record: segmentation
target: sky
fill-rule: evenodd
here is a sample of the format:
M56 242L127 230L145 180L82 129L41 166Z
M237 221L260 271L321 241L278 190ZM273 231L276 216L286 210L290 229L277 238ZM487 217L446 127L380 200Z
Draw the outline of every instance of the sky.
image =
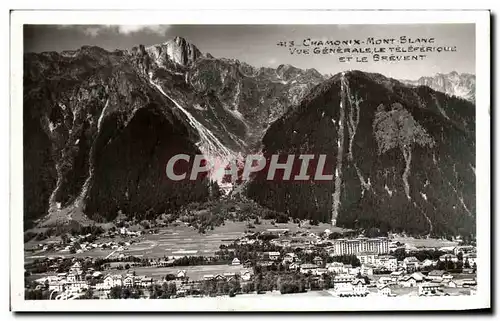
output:
M440 73L448 73L452 71L475 74L475 24L418 24L396 25L330 25L24 25L24 52L35 52L73 50L85 45L95 45L107 50L122 49L129 49L140 44L147 46L164 42L177 36L183 37L204 52L218 58L234 58L257 67L276 67L282 64L290 64L303 69L314 68L324 74L333 74L346 70L354 69L381 73L387 76L400 79L415 79ZM456 52L426 53L415 53L411 54L395 53L393 55L427 55L424 59L416 61L383 62L379 61L375 62L372 55L368 55L369 62L340 62L339 58L351 54L296 54L290 54L290 47L278 46L279 42L293 41L297 49L308 49L312 51L315 46L305 39L338 41L356 39L365 42L349 48L382 47L366 45L368 37L389 39L394 38L396 46L401 36L413 39L434 38L434 43L424 46L444 47L456 47ZM395 45L384 45L387 51ZM391 52L378 54L390 56ZM399 45L408 47L408 43ZM364 54L357 54L360 59Z

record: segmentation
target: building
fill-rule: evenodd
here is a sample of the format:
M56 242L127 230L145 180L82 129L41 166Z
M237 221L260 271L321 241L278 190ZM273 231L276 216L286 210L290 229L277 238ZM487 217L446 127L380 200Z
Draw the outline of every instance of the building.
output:
M232 265L240 265L241 263L239 259L238 258L234 258L231 264Z
M278 260L280 256L280 252L267 252L266 255L269 259L269 260L274 261Z
M474 269L472 268L463 268L462 271L462 273L467 274L472 274L474 273Z
M458 286L458 285L455 281L451 280L448 281L444 280L443 280L442 284L447 287L450 288L457 288Z
M346 268L345 267L343 263L339 262L332 262L326 264L326 268L327 268L329 272L337 274L346 274L348 273L348 269Z
M468 253L463 255L463 263L464 265L467 261L469 265L469 267L473 267L473 266L477 265L477 257L476 253Z
M247 281L251 280L251 279L253 275L254 274L250 271L246 271L241 274L241 278L243 281Z
M70 269L67 276L67 281L69 282L73 282L82 281L83 279L83 273L81 265L79 262L75 262Z
M394 283L391 277L390 277L383 276L378 279L377 284L381 285L390 284Z
M348 269L348 274L350 274L356 276L359 274L360 274L361 268L359 267L355 267L349 266Z
M173 265L175 261L176 260L173 259L169 260L160 260L157 265L159 266L157 267L168 267L173 266Z
M407 272L411 272L415 271L420 268L420 262L416 257L412 256L413 257L406 257L403 261L403 267Z
M416 272L411 275L416 279L417 282L423 282L425 279L425 275L420 272Z
M141 287L147 288L151 286L152 286L153 282L153 278L151 277L147 277L145 276L140 279L139 283Z
M442 247L438 249L439 251L449 253L453 253L455 249L456 248L452 246L450 247Z
M373 252L377 254L384 254L389 252L389 246L388 239L384 237L378 238L372 238L361 237L354 239L337 239L332 241L333 245L333 251L334 255L356 255L360 253L367 252Z
M323 259L321 257L317 256L313 258L313 263L318 266L322 266L323 264Z
M456 255L452 254L445 254L439 257L439 261L443 262L447 261L456 263L457 261L458 263L458 257Z
M123 286L126 287L134 287L136 284L136 280L135 276L131 275L127 275L123 280Z
M402 277L398 280L398 284L403 287L415 287L419 284L423 282L423 278L415 274L410 274L412 275L406 275Z
M123 285L122 280L122 276L120 275L113 275L109 274L104 278L102 283L98 283L96 286L97 289L101 289L103 290L110 289L114 287L120 287Z
M441 282L443 278L443 276L447 274L447 272L443 270L432 270L434 271L430 271L427 276L427 279L431 281L437 281Z
M318 269L318 266L314 264L304 264L300 265L300 273L304 274L308 274L310 271L312 274L316 274L316 270Z
M335 275L333 282L334 284L334 290L337 291L341 291L345 289L350 290L348 289L352 289L352 282L353 282L355 278L353 275L345 274Z
M375 265L380 268L390 271L396 271L398 266L396 257L389 255L384 255L382 256L378 256Z
M66 287L66 281L62 280L58 280L60 281L53 281L49 283L49 291L55 291L59 293L65 291Z
M476 251L476 249L474 246L470 245L465 245L463 246L458 246L454 248L453 253L454 255L458 255L459 253L466 254L471 253Z
M476 279L463 279L461 280L456 280L455 283L459 286L463 286L461 287L467 288L472 287L477 285L477 283Z
M437 262L429 259L425 259L422 263L421 266L423 267L427 267L436 266L437 264Z
M378 284L377 287L378 292L380 295L387 296L393 296L392 292L393 286L394 285L388 284Z
M210 280L214 279L214 275L212 274L206 274L208 275L204 275L203 278L205 280Z
M352 281L352 283L355 296L356 295L363 295L367 294L366 284L364 279L356 279Z
M267 233L274 235L276 235L280 236L285 234L289 232L289 229L283 228L268 228L267 231Z
M181 279L181 280L186 278L187 277L187 273L186 270L178 270L176 276L177 279Z
M363 252L356 255L362 265L365 264L375 264L377 260L378 256L376 253L372 252Z
M298 262L298 258L296 254L292 252L288 253L287 252L284 256L283 261L284 264L290 264L296 262Z
M404 271L395 271L390 274L390 279L391 277L392 282L396 282L397 281L401 278L403 277L404 273Z
M418 287L418 294L419 296L438 295L442 291L441 289L442 285L438 283L432 283L427 282L420 284Z
M316 272L316 275L320 276L329 272L328 271L326 268L317 268L315 272Z
M374 266L370 264L362 264L360 270L360 274L363 276L372 276L373 274Z
M366 296L368 293L366 288L365 279L355 279L357 278L350 279L346 277L340 276L336 276L334 282L334 289L337 295L341 297L350 296Z

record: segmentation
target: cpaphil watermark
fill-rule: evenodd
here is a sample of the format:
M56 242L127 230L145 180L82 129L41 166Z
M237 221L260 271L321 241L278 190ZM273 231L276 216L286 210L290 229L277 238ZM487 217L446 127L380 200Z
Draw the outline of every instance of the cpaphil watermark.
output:
M264 156L260 154L254 154L248 155L243 159L225 159L217 157L209 157L202 155L197 155L177 154L169 159L166 166L166 178L172 181L199 180L208 176L212 179L225 182L240 183L255 178L271 181L285 181L302 182L315 181L319 182L332 181L334 178L333 168L334 169L335 160L332 155L318 154L320 155L311 154L287 155L277 154Z

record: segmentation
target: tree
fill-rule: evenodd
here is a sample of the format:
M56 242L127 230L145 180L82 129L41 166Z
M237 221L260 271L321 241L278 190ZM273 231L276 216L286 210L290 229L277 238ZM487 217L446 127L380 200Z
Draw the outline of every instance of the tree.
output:
M393 256L399 261L403 261L406 257L406 252L404 248L399 248L394 251Z
M177 290L176 285L175 283L171 282L170 284L169 282L166 290L166 292L169 296L173 296L176 295Z
M129 288L125 288L122 290L121 297L121 298L126 299L130 298L132 294Z
M110 289L110 291L108 295L110 299L119 299L121 298L122 288L117 286Z
M329 240L330 239L338 239L343 237L341 233L335 232L334 232L328 235Z
M309 222L310 225L317 226L319 225L319 221L316 219L311 219Z
M89 288L85 293L83 296L79 297L79 299L83 299L87 300L94 299L93 292L92 288Z
M255 290L254 283L250 282L249 282L245 284L244 285L242 291L245 293L249 293L254 291Z

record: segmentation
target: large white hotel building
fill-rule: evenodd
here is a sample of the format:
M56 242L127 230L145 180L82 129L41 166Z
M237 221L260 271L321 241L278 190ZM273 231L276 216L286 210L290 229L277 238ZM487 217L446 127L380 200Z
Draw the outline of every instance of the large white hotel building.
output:
M332 241L333 245L333 251L335 255L354 255L365 252L370 252L378 254L384 254L389 253L389 242L386 237L374 238L370 238L361 237L354 239L337 239Z

